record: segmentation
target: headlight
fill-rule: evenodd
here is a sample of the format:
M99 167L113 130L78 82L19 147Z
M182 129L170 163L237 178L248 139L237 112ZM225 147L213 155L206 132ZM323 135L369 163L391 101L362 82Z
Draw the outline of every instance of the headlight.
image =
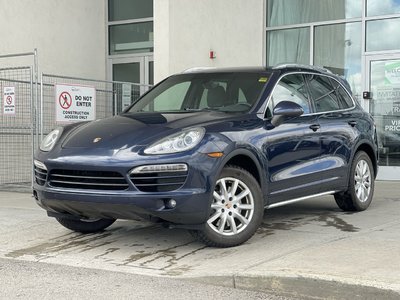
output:
M52 150L55 144L61 135L62 131L62 128L57 128L49 133L42 141L40 146L40 150L46 152Z
M144 151L145 154L165 154L181 152L191 149L198 145L204 136L205 129L201 127L197 127L199 128L194 128L188 129L160 140L146 148Z

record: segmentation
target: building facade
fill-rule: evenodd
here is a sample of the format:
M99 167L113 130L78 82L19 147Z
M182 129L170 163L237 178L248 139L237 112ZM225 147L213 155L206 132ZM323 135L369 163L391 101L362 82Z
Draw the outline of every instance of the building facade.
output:
M380 179L400 179L400 38L400 0L186 0L67 0L34 2L26 0L10 1L0 0L0 36L7 41L0 44L0 55L38 49L41 71L55 74L149 84L160 81L167 76L193 67L204 66L220 67L274 65L285 63L294 63L319 65L345 77L351 85L355 97L367 111L374 115L379 136L380 156Z

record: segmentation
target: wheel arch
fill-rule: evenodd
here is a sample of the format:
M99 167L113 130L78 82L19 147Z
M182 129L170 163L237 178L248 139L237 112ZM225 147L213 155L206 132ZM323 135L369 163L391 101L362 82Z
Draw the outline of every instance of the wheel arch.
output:
M250 174L254 176L260 187L264 197L264 204L266 200L265 196L267 191L267 187L265 183L266 179L265 173L261 170L265 169L264 165L262 164L262 160L255 154L251 151L247 149L236 149L228 154L221 165L220 169L218 173L220 173L225 166L230 165L234 165L240 167L245 170L249 172Z
M352 161L357 153L360 151L364 151L370 158L373 165L374 171L374 178L378 177L377 176L378 168L378 161L376 153L373 146L369 143L364 141L365 142L360 142L357 146L352 157Z

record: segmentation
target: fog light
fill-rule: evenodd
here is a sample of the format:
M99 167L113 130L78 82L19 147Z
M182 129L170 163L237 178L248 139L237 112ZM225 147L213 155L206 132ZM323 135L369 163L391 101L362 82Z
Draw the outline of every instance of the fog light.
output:
M168 208L175 208L176 206L176 200L172 199L170 199L167 201L166 202L165 206Z

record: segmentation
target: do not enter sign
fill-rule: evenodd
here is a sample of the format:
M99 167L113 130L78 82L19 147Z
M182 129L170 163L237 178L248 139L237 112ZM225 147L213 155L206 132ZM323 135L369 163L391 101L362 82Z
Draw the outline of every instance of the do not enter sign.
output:
M60 105L63 109L67 109L71 107L72 103L72 99L71 95L67 92L62 92L60 95L59 99L59 103Z
M15 115L16 111L15 106L15 87L4 87L4 93L3 110L3 114L6 115Z
M96 92L95 88L90 86L70 85L61 84L56 86L56 122L69 122L90 121L95 119L95 115L96 109L95 105L96 101Z

